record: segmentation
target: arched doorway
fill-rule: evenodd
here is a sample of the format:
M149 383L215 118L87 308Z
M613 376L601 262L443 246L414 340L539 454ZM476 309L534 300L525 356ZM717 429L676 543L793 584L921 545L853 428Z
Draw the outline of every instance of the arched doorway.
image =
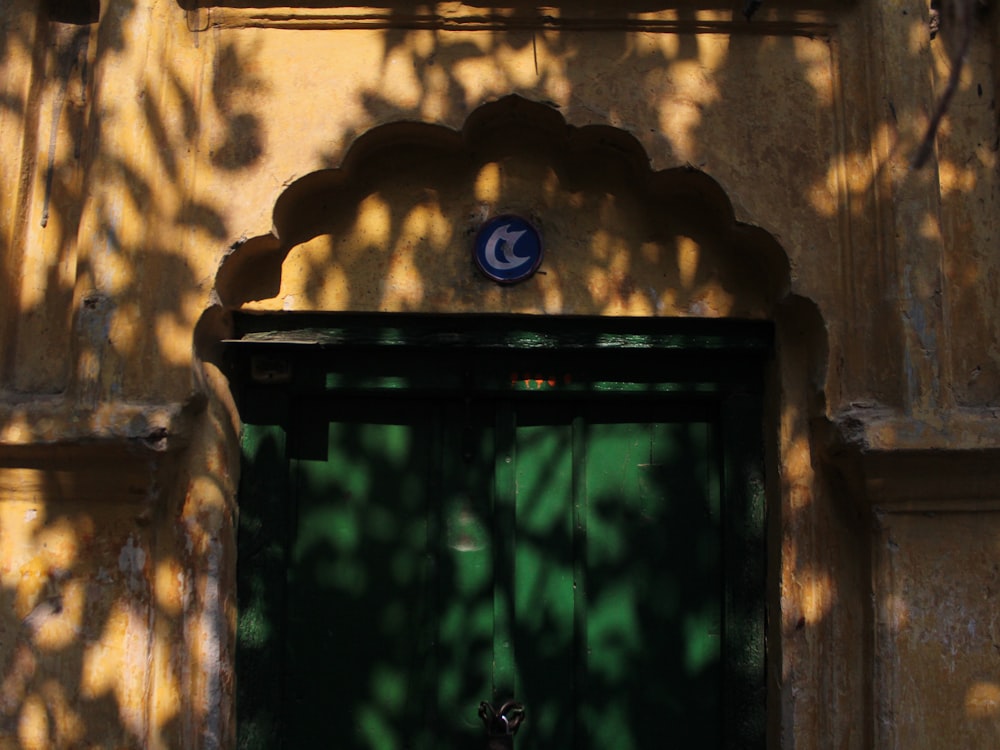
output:
M386 125L361 138L342 168L308 175L290 186L275 204L274 233L246 241L221 266L216 285L220 303L202 322L237 355L231 379L241 395L247 470L241 501L248 528L238 552L242 581L239 683L250 688L240 710L245 744L271 747L290 725L308 732L292 744L349 733L355 747L464 746L473 742L477 702L514 698L528 702L531 722L518 744L629 740L630 746L649 747L664 715L690 720L692 731L715 746L760 746L764 741L764 551L762 453L770 323L788 290L788 264L772 237L733 221L731 207L716 182L692 169L652 172L634 139L608 127L571 128L552 110L513 97L478 110L462 133L416 124ZM609 506L651 522L649 534L612 525L600 536L622 556L609 592L632 582L646 593L625 596L620 619L594 620L589 592L555 595L560 618L524 597L526 567L540 580L560 577L512 541L532 534L518 527L534 501L519 499L517 488L539 472L514 458L534 455L521 441L550 445L547 465L564 467L549 512L570 530L560 536L569 585L598 581L606 568L576 525L601 527L606 491L589 498L595 455L645 450L648 458L606 481L632 488ZM529 283L500 287L472 267L469 239L485 218L501 213L519 214L541 228L549 254ZM462 558L488 560L476 596L493 605L472 641L461 625L465 605L449 596L471 567L442 562L462 547ZM690 537L666 532L686 523L663 520L678 508L665 497L693 496L700 515ZM369 493L346 528L331 520L326 535L298 537L349 508L363 476ZM550 633L565 645L550 668L534 631ZM412 489L415 505L400 518L379 503L406 495ZM422 535L403 561L392 567L400 539ZM590 636L605 626L610 634L595 658ZM395 576L421 583L396 598ZM343 545L375 552L347 561ZM382 581L366 594L352 578ZM334 618L345 631L316 630ZM529 686L532 671L547 687ZM365 614L384 613L381 626ZM417 455L390 446L417 446Z

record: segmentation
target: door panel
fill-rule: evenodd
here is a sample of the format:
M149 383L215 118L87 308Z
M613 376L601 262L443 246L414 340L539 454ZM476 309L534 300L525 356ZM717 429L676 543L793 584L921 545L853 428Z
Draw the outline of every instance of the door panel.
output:
M720 718L720 618L721 614L720 529L712 508L718 506L710 425L704 422L627 422L614 420L589 424L586 459L587 535L586 731L590 747L652 748L662 744L667 731L672 743L717 747Z
M572 412L522 408L525 424L517 424L517 510L515 567L517 695L531 710L531 721L518 738L519 747L659 748L666 725L676 741L717 742L721 705L721 586L718 482L711 425L704 421L672 421L669 408L635 410L575 405Z
M390 406L371 399L352 399L329 414L327 461L295 460L287 585L285 697L288 746L303 747L328 737L332 726L350 747L390 750L407 747L474 746L481 729L475 712L480 700L515 696L529 707L531 719L518 741L527 748L654 747L662 738L662 721L674 726L671 735L714 739L719 711L720 529L710 424L696 421L649 421L670 416L664 410L601 409L575 402L546 406L501 402L393 401Z
M529 724L517 739L518 747L569 747L577 731L578 712L574 693L578 682L577 668L582 648L577 620L577 561L582 539L575 530L574 420L571 410L536 412L522 407L516 414L516 516L514 569L516 685L512 693L528 707Z
M357 401L339 406L328 422L329 459L293 461L292 524L287 572L287 633L284 678L286 747L308 747L337 736L353 747L401 748L422 737L427 704L422 698L433 690L435 676L426 670L437 613L434 606L434 573L428 551L433 548L433 518L428 513L440 490L440 417L424 404L395 404L391 411L376 402Z
M479 748L482 728L476 713L479 703L492 693L495 636L495 609L494 582L496 573L492 513L492 471L495 443L491 413L468 401L433 401L442 418L443 445L442 520L443 534L431 555L437 562L434 605L440 622L432 647L436 663L435 682L428 694L436 696L435 730L436 748Z
M362 750L482 750L486 735L476 712L480 701L516 698L527 706L527 719L514 744L526 750L653 750L661 747L760 748L762 701L761 516L757 399L743 399L738 419L719 396L679 396L668 388L617 393L606 374L595 392L575 390L588 379L574 370L549 390L521 386L514 374L482 387L467 367L452 367L472 387L434 389L433 362L419 358L395 367L392 392L371 386L371 378L352 381L294 402L288 424L288 460L282 455L285 431L272 425L247 426L244 442L247 460L240 499L240 747L332 747ZM732 451L732 435L741 435L741 449Z

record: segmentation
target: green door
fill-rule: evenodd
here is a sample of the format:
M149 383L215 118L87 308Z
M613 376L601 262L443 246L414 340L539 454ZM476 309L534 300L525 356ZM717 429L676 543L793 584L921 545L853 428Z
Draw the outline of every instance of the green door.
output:
M388 749L484 748L486 733L477 714L481 702L515 699L525 706L526 719L514 742L518 748L621 750L670 747L762 747L762 637L758 396L692 376L690 363L680 364L678 381L634 373L663 359L648 353L620 363L595 361L595 352L521 352L511 346L500 352L366 349L333 361L328 354L294 366L308 374L280 388L281 418L251 418L244 434L245 470L241 495L239 693L241 747Z

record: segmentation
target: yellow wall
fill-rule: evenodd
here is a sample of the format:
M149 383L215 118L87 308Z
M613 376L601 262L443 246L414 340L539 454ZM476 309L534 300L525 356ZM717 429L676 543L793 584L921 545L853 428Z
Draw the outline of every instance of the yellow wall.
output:
M758 317L776 320L778 337L768 441L772 517L770 731L774 748L894 748L991 747L1000 735L1000 638L991 601L1000 587L1000 495L993 465L1000 445L1000 294L999 9L978 12L965 65L927 167L910 167L962 37L948 2L941 35L930 41L927 5L919 0L828 2L767 1L749 24L736 4L603 1L385 3L367 8L315 1L287 7L263 0L104 0L87 3L9 0L0 7L0 716L0 748L230 747L233 736L234 533L239 423L215 356L233 310L361 310ZM529 213L542 229L548 250L544 275L503 290L471 272L468 239L485 216L506 211Z

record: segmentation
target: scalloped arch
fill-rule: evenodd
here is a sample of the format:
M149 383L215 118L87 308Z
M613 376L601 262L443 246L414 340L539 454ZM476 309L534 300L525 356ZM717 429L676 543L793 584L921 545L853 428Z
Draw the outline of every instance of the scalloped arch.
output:
M716 181L700 170L684 167L653 171L645 148L629 133L607 125L572 126L552 107L510 95L474 110L460 131L425 123L402 122L379 126L358 137L339 167L312 172L289 185L274 203L272 232L246 241L223 260L214 283L221 311L333 310L666 315L721 317L773 317L775 304L789 293L789 263L781 246L766 231L736 221L729 197ZM475 272L469 259L469 238L486 217L500 213L527 214L542 230L548 250L542 272L527 283L500 290Z

